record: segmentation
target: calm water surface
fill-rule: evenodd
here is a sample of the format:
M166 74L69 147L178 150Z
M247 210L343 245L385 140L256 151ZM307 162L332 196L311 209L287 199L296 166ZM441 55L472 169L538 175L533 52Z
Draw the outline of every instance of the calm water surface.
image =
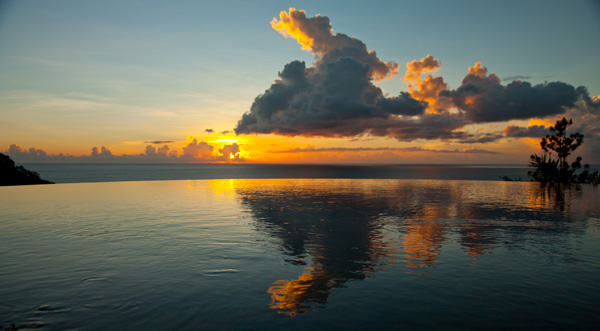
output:
M234 179L67 184L36 186L0 187L0 326L6 328L78 329L88 330L111 329L159 330L288 328L293 329L363 329L367 328L448 329L589 329L596 327L600 313L600 200L597 187L585 186L557 189L524 182L333 179Z
M515 165L321 165L299 164L186 164L182 163L166 164L111 164L101 163L97 164L59 163L25 163L25 168L39 173L43 179L59 183L126 181L172 180L197 179L226 179L309 178L342 178L365 179L438 179L461 180L486 180L499 181L505 176L527 180L528 167Z

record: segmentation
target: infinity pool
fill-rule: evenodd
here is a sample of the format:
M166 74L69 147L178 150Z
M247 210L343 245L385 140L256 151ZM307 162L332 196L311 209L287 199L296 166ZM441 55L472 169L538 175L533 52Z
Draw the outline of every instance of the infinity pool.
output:
M565 187L543 187L536 183L477 181L332 179L238 179L64 184L37 186L0 187L0 328L180 330L191 329L363 329L367 328L410 329L589 329L597 326L600 310L600 194L593 186Z

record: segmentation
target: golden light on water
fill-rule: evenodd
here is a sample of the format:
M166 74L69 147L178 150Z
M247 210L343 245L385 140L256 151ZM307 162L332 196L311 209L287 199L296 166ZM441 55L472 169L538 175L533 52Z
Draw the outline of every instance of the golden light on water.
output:
M315 275L311 273L304 273L295 280L276 280L267 291L267 292L271 294L272 301L269 308L277 309L279 313L288 315L292 317L299 314L304 314L306 305L305 302L310 296L309 292L317 279Z

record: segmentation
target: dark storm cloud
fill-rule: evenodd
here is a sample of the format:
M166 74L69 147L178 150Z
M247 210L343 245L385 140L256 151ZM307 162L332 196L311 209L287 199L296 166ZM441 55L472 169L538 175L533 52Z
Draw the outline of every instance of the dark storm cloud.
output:
M409 94L404 92L392 97L385 96L380 88L373 84L373 80L380 80L392 77L397 74L398 65L392 62L382 62L374 51L369 51L362 41L339 33L333 34L331 24L328 18L324 16L306 17L305 12L291 9L289 14L282 12L279 21L274 19L271 26L286 36L295 37L303 48L312 51L317 61L313 66L307 68L304 62L293 61L285 65L274 84L262 94L256 97L249 111L242 116L234 130L237 134L260 133L275 133L287 135L326 136L353 136L374 129L368 122L372 119L386 119L391 120L399 116L416 116L424 113L426 103L415 100Z
M372 129L365 120L376 118L389 119L397 115L413 116L423 114L426 104L413 99L407 92L394 97L385 97L382 91L371 82L369 65L350 57L342 57L333 62L323 62L307 69L304 62L294 61L286 65L279 74L280 78L263 94L256 97L249 113L244 114L235 129L236 134L249 133L276 133L288 135L325 136L353 136Z
M555 82L533 85L527 82L514 81L505 86L500 84L500 80L494 73L488 76L484 74L480 75L470 73L464 78L460 87L451 91L444 91L440 92L440 97L448 97L457 108L464 112L467 119L474 123L480 123L504 121L519 119L541 118L552 115L562 114L569 108L575 107L580 95L573 86L560 82Z

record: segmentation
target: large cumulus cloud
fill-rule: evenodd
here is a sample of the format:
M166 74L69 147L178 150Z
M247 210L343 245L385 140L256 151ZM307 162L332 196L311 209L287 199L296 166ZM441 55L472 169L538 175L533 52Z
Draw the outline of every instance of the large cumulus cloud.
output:
M337 136L354 135L364 132L369 129L362 126L363 121L375 118L388 119L400 115L412 116L422 114L425 108L425 103L416 100L407 93L402 93L394 97L385 97L381 89L373 84L369 76L370 66L351 57L342 57L333 62L322 62L315 66L307 68L304 62L294 61L286 65L280 74L280 78L263 94L256 98L249 113L245 113L235 129L235 133L277 133L291 135L306 135Z
M542 118L551 115L563 114L567 109L574 107L581 96L573 86L560 82L553 82L535 85L520 81L514 81L505 86L501 85L501 80L494 74L487 75L487 69L478 62L474 67L470 68L468 75L464 78L460 87L455 90L446 90L439 93L440 97L448 97L457 108L464 112L468 120L475 123L479 123L503 121L518 119Z
M403 92L396 96L390 97L385 96L380 88L373 84L373 79L380 80L394 76L398 70L397 64L380 60L374 51L369 51L364 43L359 40L340 33L334 35L328 17L318 16L307 19L304 12L291 9L289 14L282 12L281 20L272 22L273 27L285 35L295 37L304 48L313 52L317 62L312 66L307 68L305 62L293 61L287 64L279 74L279 79L264 93L256 97L249 112L243 115L234 131L238 134L251 133L276 133L290 135L323 136L347 136L368 132L370 128L364 126L364 121L371 119L393 119L399 116L413 116L423 114L426 104L411 97L409 93Z
M585 87L576 87L559 81L535 84L515 79L504 86L496 74L491 73L479 62L470 67L460 86L455 89L449 88L443 77L434 75L441 67L441 62L430 55L407 63L405 79L409 90L389 97L373 82L394 77L398 72L398 65L393 62L384 62L360 40L341 33L333 34L330 19L319 15L308 18L305 12L291 8L289 12L283 12L271 22L272 27L285 36L295 38L304 50L312 52L315 57L315 63L308 68L304 62L293 61L284 66L277 80L262 94L256 97L249 111L242 115L235 129L236 134L271 133L293 136L353 137L363 135L391 137L402 141L439 139L461 143L484 143L506 138L539 136L543 127L521 128L514 125L501 132L469 132L468 125L540 118L549 120L561 116L591 119L594 133L600 125L597 114L600 110L600 99L590 96ZM527 76L514 76L519 79Z
M328 63L334 62L343 57L348 56L368 65L369 69L369 76L377 80L390 79L398 73L398 65L394 62L384 62L379 59L375 51L369 50L363 42L353 37L340 33L334 34L332 28L329 18L325 16L317 15L311 18L307 18L305 11L290 8L289 14L283 10L280 14L280 20L274 18L271 22L272 27L286 37L295 38L303 49L311 51L322 61Z

